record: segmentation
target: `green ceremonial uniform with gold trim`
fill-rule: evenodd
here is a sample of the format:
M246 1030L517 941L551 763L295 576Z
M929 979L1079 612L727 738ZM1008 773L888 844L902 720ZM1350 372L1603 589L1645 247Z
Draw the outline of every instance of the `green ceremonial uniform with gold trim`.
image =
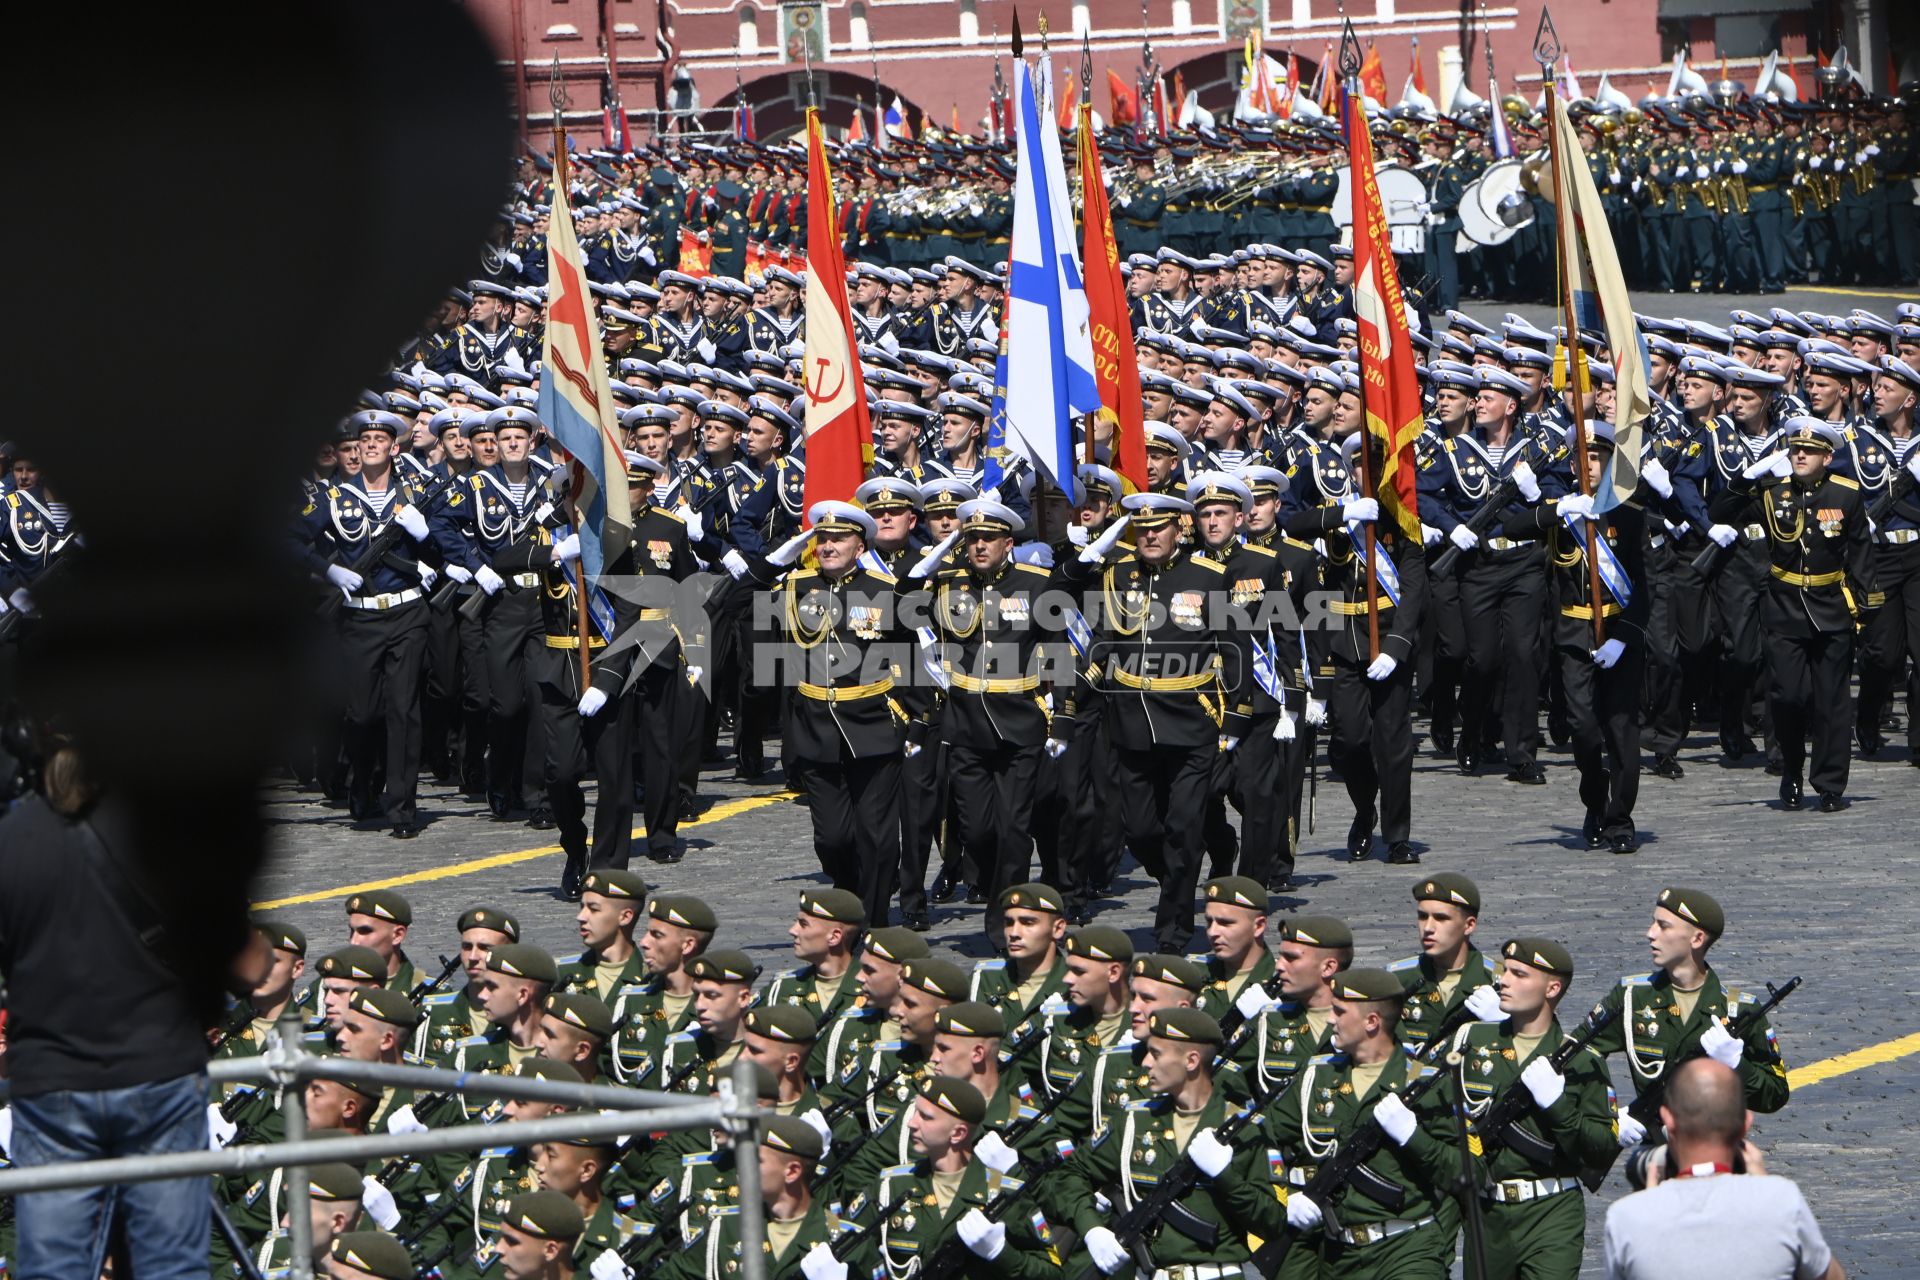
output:
M1692 1054L1713 1017L1737 1017L1741 1006L1756 1003L1755 996L1722 986L1718 974L1709 968L1691 1014L1686 1016L1669 977L1663 972L1623 977L1603 1001L1619 1015L1593 1042L1594 1049L1604 1056L1625 1052L1636 1095L1664 1074L1668 1065ZM1762 1018L1742 1037L1743 1053L1738 1071L1749 1110L1771 1115L1785 1106L1789 1092L1787 1072L1768 1020Z

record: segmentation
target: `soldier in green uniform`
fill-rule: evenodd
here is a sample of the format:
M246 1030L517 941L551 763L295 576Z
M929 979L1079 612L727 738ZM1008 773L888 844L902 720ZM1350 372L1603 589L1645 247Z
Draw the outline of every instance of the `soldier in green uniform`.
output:
M557 980L557 967L549 953L525 943L508 943L491 948L474 996L488 1023L487 1029L454 1044L449 1065L452 1069L464 1071L499 1071L537 1056L536 1027L544 1009L545 996ZM471 1113L475 1106L462 1094L462 1105Z
M1269 897L1264 887L1250 877L1226 876L1210 879L1203 887L1204 931L1209 951L1188 958L1205 966L1208 982L1196 1006L1220 1020L1245 997L1254 1014L1272 1000L1264 989L1275 976L1274 956L1264 939L1268 923Z
M801 1007L822 1027L857 1005L862 993L856 970L861 933L867 922L860 897L846 890L812 888L801 891L799 907L788 931L796 957L804 963L798 968L775 978L762 994L760 1004L767 1006L786 1004ZM814 1041L807 1065L810 1077L821 1078L827 1066L825 1039Z
M363 1175L357 1167L339 1161L309 1166L313 1264L317 1274L326 1275L325 1262L337 1237L355 1230L362 1217ZM282 1221L252 1252L253 1263L263 1275L285 1274L291 1263L291 1234L286 1230L284 1215ZM216 1230L213 1238L212 1273L215 1277L238 1277L247 1274L243 1266L232 1258L224 1237ZM413 1275L409 1262L408 1278Z
M638 942L647 977L621 991L613 1004L617 1025L609 1058L615 1081L637 1087L658 1088L659 1080L654 1076L667 1036L680 1032L692 1018L692 977L685 966L708 947L718 926L712 908L696 897L655 893L648 903L646 928Z
M1377 1125L1389 1139L1325 1205L1295 1189L1286 1200L1286 1220L1303 1235L1280 1271L1281 1276L1366 1277L1447 1275L1453 1256L1453 1223L1442 1214L1447 1192L1432 1176L1442 1149L1453 1142L1452 1119L1441 1108L1424 1106L1418 1115L1401 1101L1400 1094L1433 1071L1402 1050L1395 1037L1405 994L1399 976L1381 969L1350 969L1335 979L1330 1023L1336 1052L1313 1058L1267 1112L1267 1133L1289 1167L1289 1177L1302 1186L1364 1126Z
M713 188L718 210L706 232L709 236L712 251L711 268L714 275L743 279L745 274L747 233L745 216L740 207L744 193L738 183L724 179Z
M1479 891L1470 879L1458 873L1439 873L1419 879L1413 887L1421 953L1387 966L1402 983L1407 1000L1395 1019L1403 1042L1412 1050L1424 1046L1436 1029L1459 1005L1476 998L1476 1017L1499 1019L1497 993L1490 988L1496 973L1493 964L1471 943L1481 904Z
M1350 928L1341 920L1328 916L1288 916L1282 920L1276 970L1282 996L1253 1015L1255 1026L1236 1059L1248 1076L1250 1087L1263 1097L1277 1096L1313 1056L1331 1051L1331 1016L1334 980L1352 964L1353 940ZM1292 1184L1304 1185L1297 1176Z
M615 1024L613 1013L607 1004L596 996L582 991L551 991L544 998L542 1013L536 1025L534 1042L541 1058L569 1063L587 1083L599 1083L605 1072L602 1066Z
M1066 972L1061 986L1068 1008L1048 1015L1045 1035L1022 1075L1049 1098L1073 1087L1095 1058L1131 1036L1129 973L1134 956L1132 944L1123 930L1094 924L1069 933L1064 943Z
M647 887L641 874L627 869L604 867L588 871L581 883L580 906L575 918L585 950L575 955L559 959L558 991L582 991L610 1004L627 986L639 982L646 972L633 936L647 898Z
M769 1280L821 1280L848 1275L847 1265L833 1256L832 1244L856 1230L836 1205L816 1199L811 1184L815 1167L824 1153L820 1136L803 1121L780 1115L769 1120L757 1150L765 1216L765 1274ZM741 1236L738 1207L729 1205L716 1210L673 1257L656 1273L662 1280L733 1280L741 1274Z
M920 1084L932 1074L929 1062L938 1011L965 998L968 983L965 973L948 961L933 958L908 960L902 965L899 989L894 1004L894 1016L899 1026L899 1038L875 1039L862 1045L857 1053L849 1053L839 1075L826 1083L821 1092L833 1103L853 1112L870 1132L877 1132L893 1114L909 1103Z
M266 1050L268 1036L283 1011L295 1001L294 986L305 971L307 942L304 933L293 925L271 921L257 921L254 926L266 939L272 959L265 977L244 999L235 1002L211 1049L213 1058L255 1057Z
M457 922L460 943L459 952L467 983L458 991L429 994L421 1004L423 1020L411 1051L441 1066L449 1060L455 1043L478 1033L486 1023L474 997L491 947L518 941L520 929L515 916L485 905L464 910Z
M823 1024L808 1066L808 1074L824 1092L861 1058L874 1040L899 1040L900 1028L895 1009L906 962L931 958L931 951L924 939L903 925L873 929L865 938L856 973L858 992L851 1005Z
M972 975L969 998L996 1007L1006 1018L1010 1038L1018 1042L1039 1031L1047 1007L1063 1012L1065 963L1061 945L1066 936L1065 904L1058 891L1042 883L1013 884L1001 892L993 908L1002 916L1006 957L980 961Z
M553 1190L536 1190L514 1196L502 1208L498 1235L491 1245L491 1256L486 1270L491 1271L496 1264L504 1280L569 1280L576 1272L575 1260L587 1226L584 1215L572 1199Z
M641 1224L629 1217L606 1191L605 1180L615 1155L611 1139L580 1138L535 1144L530 1154L539 1188L566 1196L580 1212L584 1224L570 1261L577 1270L589 1272L603 1254L617 1253L639 1233Z
M537 1179L530 1149L501 1146L474 1152L453 1152L436 1159L445 1195L456 1197L459 1207L453 1211L447 1228L451 1236L440 1259L425 1250L420 1271L430 1273L432 1264L440 1264L442 1274L450 1280L472 1280L489 1274L497 1262L498 1234L512 1198L536 1189ZM487 1117L511 1121L541 1120L565 1109L557 1103L506 1098L487 1107ZM520 1062L505 1073L565 1083L581 1083L577 1072L565 1064L538 1058Z
M340 1056L357 1061L418 1066L427 1065L405 1051L421 1018L418 1008L402 994L378 987L352 992L335 1040ZM372 1130L415 1131L433 1124L457 1120L457 1113L446 1106L451 1099L444 1095L415 1107L414 1089L397 1087L386 1090L368 1125Z
M1149 1076L1145 1068L1148 1029L1153 1014L1162 1010L1192 1007L1206 984L1205 970L1182 957L1157 954L1135 956L1129 970L1127 1032L1085 1060L1073 1081L1061 1086L1070 1090L1070 1097L1054 1112L1053 1123L1062 1135L1081 1141L1105 1133L1131 1105L1151 1096Z
M778 1088L770 1109L783 1116L812 1116L822 1130L826 1127L818 1096L806 1072L806 1065L820 1029L808 1007L790 1004L763 1003L747 1011L743 1019L741 1035L742 1051L751 1062L774 1073ZM857 1127L849 1123L844 1130L848 1138L858 1133Z
M383 985L402 994L410 994L421 979L403 947L413 916L410 902L390 889L353 894L345 903L349 942L372 950L382 958L386 971Z
M347 997L355 990L370 986L382 985L387 965L377 953L364 946L349 945L337 949L322 958L316 967L317 981L309 985L298 1004L308 1015L308 1031L337 1029L340 1015L344 1012Z
M405 1247L393 1236L383 1231L354 1231L335 1236L326 1254L327 1262L326 1274L336 1280L411 1280L415 1273L415 1267Z
M1159 225L1166 202L1163 186L1156 178L1153 154L1143 148L1133 154L1131 184L1113 191L1112 205L1118 252L1123 259L1138 254L1153 255L1163 242Z
M1751 994L1723 985L1706 954L1724 933L1725 915L1719 903L1701 890L1670 886L1660 891L1646 935L1656 967L1652 973L1624 976L1604 1000L1619 1016L1595 1039L1594 1048L1603 1055L1625 1052L1636 1096L1674 1064L1700 1050L1739 1074L1749 1109L1766 1115L1779 1111L1789 1098L1788 1074L1767 1020L1759 1019L1738 1038L1729 1034L1727 1022L1756 999ZM1619 1144L1627 1148L1659 1137L1621 1107L1618 1114Z
M1145 1243L1159 1274L1223 1277L1237 1274L1251 1256L1246 1237L1272 1238L1285 1229L1277 1169L1258 1126L1234 1146L1220 1140L1216 1130L1240 1109L1240 1100L1216 1084L1216 1055L1224 1039L1218 1022L1198 1009L1176 1008L1155 1011L1147 1025L1145 1065L1150 1097L1130 1105L1092 1145L1074 1155L1043 1191L1044 1202L1072 1225L1080 1237L1080 1250L1106 1275L1150 1280L1147 1271L1135 1271L1128 1245L1111 1230L1095 1195L1106 1192L1118 1212L1130 1209L1187 1156L1203 1175L1147 1232Z
M742 952L726 949L709 949L688 963L687 970L693 982L692 1004L696 1026L666 1037L660 1058L663 1090L706 1094L714 1089L743 1049L742 1031L744 1016L753 999L752 985L760 976L761 968Z

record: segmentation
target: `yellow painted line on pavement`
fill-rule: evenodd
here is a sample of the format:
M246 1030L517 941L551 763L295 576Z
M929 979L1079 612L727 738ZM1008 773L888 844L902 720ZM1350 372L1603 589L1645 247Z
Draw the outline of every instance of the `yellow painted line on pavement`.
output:
M547 857L562 852L561 845L554 844L537 848L510 852L426 869L398 876L326 889L252 904L253 910L266 910L330 900L352 894L452 878ZM717 804L693 821L680 824L678 830L686 831L707 826L756 810L798 799L794 791L743 798ZM633 837L640 840L644 829L636 826Z
M1788 1072L1790 1088L1797 1090L1841 1075L1891 1062L1920 1052L1920 1032L1813 1062Z
M1852 296L1886 298L1908 301L1913 300L1914 294L1910 291L1905 292L1828 286L1799 285L1793 287L1795 291L1844 296Z

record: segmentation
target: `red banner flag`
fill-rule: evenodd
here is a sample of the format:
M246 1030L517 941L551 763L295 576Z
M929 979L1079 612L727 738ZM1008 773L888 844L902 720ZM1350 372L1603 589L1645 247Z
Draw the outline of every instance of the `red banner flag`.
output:
M1118 73L1110 68L1107 73L1110 104L1109 124L1115 126L1135 124L1139 118L1139 107L1137 91L1126 83Z
M1376 175L1370 132L1364 111L1356 104L1346 113L1345 130L1351 169L1354 250L1353 307L1357 323L1368 433L1380 445L1381 467L1374 484L1384 526L1418 542L1421 535L1417 504L1414 444L1425 424L1406 310L1391 246L1390 232Z
M809 511L820 500L850 500L865 477L865 451L871 439L871 427L848 296L831 176L817 111L809 107L806 118L808 147L808 237L805 310L807 315L803 375L806 394L804 502Z
M692 228L682 226L678 270L685 274L699 278L710 276L711 250L710 245L701 241L697 232Z
M1363 93L1376 102L1386 104L1387 88L1384 67L1376 46L1370 42L1359 72L1359 76Z
M1128 300L1120 266L1107 194L1100 179L1100 160L1087 108L1083 111L1079 133L1079 172L1089 178L1083 185L1083 272L1097 385L1102 405L1099 417L1114 423L1115 436L1111 453L1115 468L1137 491L1149 488L1144 440L1143 403Z
M863 118L863 109L857 107L853 114L845 136L845 142L849 144L865 141L865 136Z

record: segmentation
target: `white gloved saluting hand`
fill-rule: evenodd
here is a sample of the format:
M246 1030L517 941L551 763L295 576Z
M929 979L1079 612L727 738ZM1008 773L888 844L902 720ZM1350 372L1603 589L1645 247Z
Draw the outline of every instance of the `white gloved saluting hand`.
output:
M1485 985L1474 989L1465 1000L1466 1008L1481 1022L1497 1023L1504 1022L1508 1015L1501 1009L1499 992L1495 986Z
M1096 539L1080 551L1077 558L1082 563L1091 565L1100 563L1119 541L1131 519L1130 515L1123 515L1115 521Z

